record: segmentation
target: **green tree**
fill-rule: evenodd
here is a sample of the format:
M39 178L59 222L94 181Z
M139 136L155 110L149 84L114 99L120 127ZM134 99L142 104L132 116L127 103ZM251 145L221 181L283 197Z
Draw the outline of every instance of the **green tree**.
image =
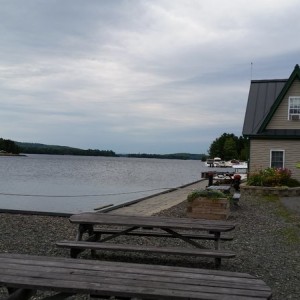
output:
M10 153L17 154L21 153L20 152L20 150L18 146L12 141L7 139L0 138L0 150Z
M224 152L224 160L227 160L234 159L238 158L238 149L236 141L231 137L229 137L225 139L223 150Z
M219 157L222 159L227 160L234 159L247 160L249 156L249 150L248 141L246 138L242 137L238 137L233 134L225 133L223 133L220 137L215 139L210 146L208 153L211 158L215 157Z

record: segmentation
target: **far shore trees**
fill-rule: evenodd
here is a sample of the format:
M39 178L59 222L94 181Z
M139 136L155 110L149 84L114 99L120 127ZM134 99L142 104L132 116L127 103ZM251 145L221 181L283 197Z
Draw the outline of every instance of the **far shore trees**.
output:
M14 141L7 139L0 138L0 151L3 152L14 154L19 154L20 152L20 148L16 145Z
M220 137L215 139L210 146L208 153L210 158L219 157L224 160L238 159L239 160L248 160L249 156L249 147L248 140L242 136L238 137L233 134L225 133L223 133Z

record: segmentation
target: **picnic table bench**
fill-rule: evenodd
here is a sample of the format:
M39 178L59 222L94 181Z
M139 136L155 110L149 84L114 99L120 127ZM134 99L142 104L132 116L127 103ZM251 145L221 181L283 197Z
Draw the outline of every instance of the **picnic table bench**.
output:
M241 195L239 192L237 192L233 194L232 199L235 206L238 206L238 203L240 199Z
M144 299L170 300L191 299L198 300L202 299L219 300L254 300L271 299L271 290L263 281L248 274L223 271L180 267L139 264L76 259L59 257L50 257L2 253L0 257L0 286L6 287L11 295L5 300L28 300L37 290L50 292L40 294L44 300L60 300L65 299L75 294L85 294L104 297L115 296L116 298L129 299L133 298Z
M189 218L176 218L152 216L133 216L112 214L100 213L82 213L73 215L69 219L71 223L78 224L78 232L74 241L60 241L55 244L59 247L69 248L71 257L76 259L77 255L86 249L92 250L92 255L98 250L123 251L134 251L146 253L158 253L172 255L188 255L210 257L215 259L216 267L220 266L222 258L231 258L235 256L234 252L220 249L220 241L227 241L233 239L220 234L234 229L236 225L222 221L193 219ZM133 236L164 237L177 238L194 247L157 247L140 245L136 243L132 245L117 243L106 243L122 235ZM208 249L203 247L198 240L210 240L214 241L214 249ZM111 226L121 226L121 229L107 228ZM83 239L84 233L87 233L87 238ZM204 231L204 233L195 233L195 231ZM106 227L98 227L102 225Z

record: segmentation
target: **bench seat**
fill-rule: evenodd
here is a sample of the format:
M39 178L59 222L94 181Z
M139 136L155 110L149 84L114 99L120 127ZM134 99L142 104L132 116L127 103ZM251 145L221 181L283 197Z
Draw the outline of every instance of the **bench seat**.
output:
M76 249L83 250L81 249L97 250L120 251L131 252L154 253L178 255L193 256L199 256L215 258L232 258L237 255L233 252L229 251L217 250L205 249L195 248L161 247L148 246L136 245L121 244L109 243L93 242L83 241L65 241L56 242L56 246L63 248Z
M233 203L234 205L238 205L239 200L241 195L240 193L234 193L232 197Z

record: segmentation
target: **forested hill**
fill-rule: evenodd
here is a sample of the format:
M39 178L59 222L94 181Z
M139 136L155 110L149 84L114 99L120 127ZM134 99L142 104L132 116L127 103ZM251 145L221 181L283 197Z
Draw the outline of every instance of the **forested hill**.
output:
M153 158L168 159L172 159L191 160L204 160L206 159L206 155L204 154L197 154L183 153L165 154L150 154L145 153L141 154L128 154L123 156L129 157L148 158Z
M27 154L41 154L64 155L71 155L94 156L105 156L116 157L121 156L121 157L144 158L173 159L190 160L205 160L207 156L204 154L178 153L170 154L149 154L145 153L133 154L117 154L111 150L106 150L90 149L86 150L67 146L51 145L38 143L16 142L18 141L6 140L0 138L0 150L2 154L5 153L8 155L9 153L16 154L22 153Z
M78 148L69 147L67 146L49 145L37 143L33 143L15 142L16 145L20 148L20 152L22 153L31 154L46 154L67 155L71 155L94 156L117 156L114 151L110 150L102 150L94 149L96 150L90 149L86 150Z

